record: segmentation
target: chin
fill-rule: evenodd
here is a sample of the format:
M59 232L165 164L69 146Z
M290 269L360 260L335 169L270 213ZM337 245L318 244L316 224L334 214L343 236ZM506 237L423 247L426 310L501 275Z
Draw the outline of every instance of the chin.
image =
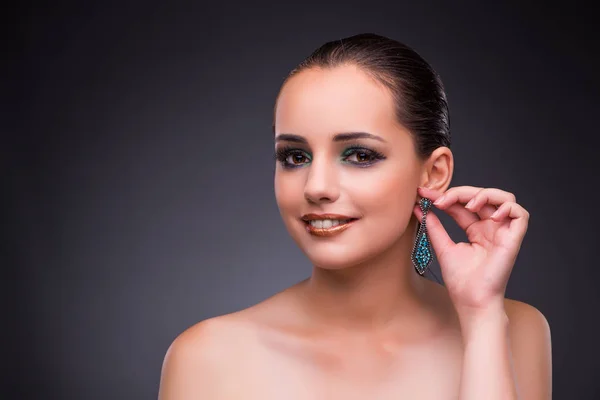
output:
M298 243L302 251L314 266L329 270L339 270L355 266L365 262L375 257L385 251L386 246L384 241L371 240L358 240L350 238L343 241L314 241L309 239L302 242Z
M318 249L312 248L303 250L306 255L314 266L324 269L331 270L339 270L356 266L366 262L376 257L386 249L365 248L354 246L352 248L340 249L340 251L336 251L333 249Z

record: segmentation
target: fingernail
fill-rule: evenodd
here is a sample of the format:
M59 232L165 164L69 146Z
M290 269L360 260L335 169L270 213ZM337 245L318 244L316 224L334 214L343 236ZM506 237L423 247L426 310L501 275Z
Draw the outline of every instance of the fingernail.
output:
M499 215L499 210L497 210L489 217L492 218L497 217L498 213Z
M472 207L474 203L474 199L471 199L466 205L465 207L468 208Z
M435 205L439 205L440 204L445 200L445 196L442 196L440 197L435 201L434 202Z

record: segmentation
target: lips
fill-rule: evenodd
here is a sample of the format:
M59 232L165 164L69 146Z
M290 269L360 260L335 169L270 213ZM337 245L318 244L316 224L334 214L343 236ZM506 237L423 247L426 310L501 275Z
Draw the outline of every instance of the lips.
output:
M352 226L357 219L349 216L337 214L305 214L302 218L306 226L306 229L309 234L322 237L330 237L339 234Z

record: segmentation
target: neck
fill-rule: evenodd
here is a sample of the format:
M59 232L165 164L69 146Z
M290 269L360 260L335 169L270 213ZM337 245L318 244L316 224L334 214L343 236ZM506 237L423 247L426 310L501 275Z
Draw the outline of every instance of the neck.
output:
M379 330L398 322L402 323L412 316L418 316L423 313L428 298L424 295L426 280L415 271L410 258L416 230L416 224L410 224L404 235L385 252L374 259L339 270L330 270L314 267L310 278L302 282L306 309L312 319L323 322L329 327L356 330Z

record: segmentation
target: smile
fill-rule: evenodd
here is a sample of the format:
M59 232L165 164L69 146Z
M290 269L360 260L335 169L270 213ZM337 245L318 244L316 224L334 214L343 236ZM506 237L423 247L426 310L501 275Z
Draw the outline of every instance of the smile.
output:
M351 227L352 225L357 219L344 216L332 215L319 215L311 214L302 218L305 224L308 233L315 236L328 237L336 235Z

